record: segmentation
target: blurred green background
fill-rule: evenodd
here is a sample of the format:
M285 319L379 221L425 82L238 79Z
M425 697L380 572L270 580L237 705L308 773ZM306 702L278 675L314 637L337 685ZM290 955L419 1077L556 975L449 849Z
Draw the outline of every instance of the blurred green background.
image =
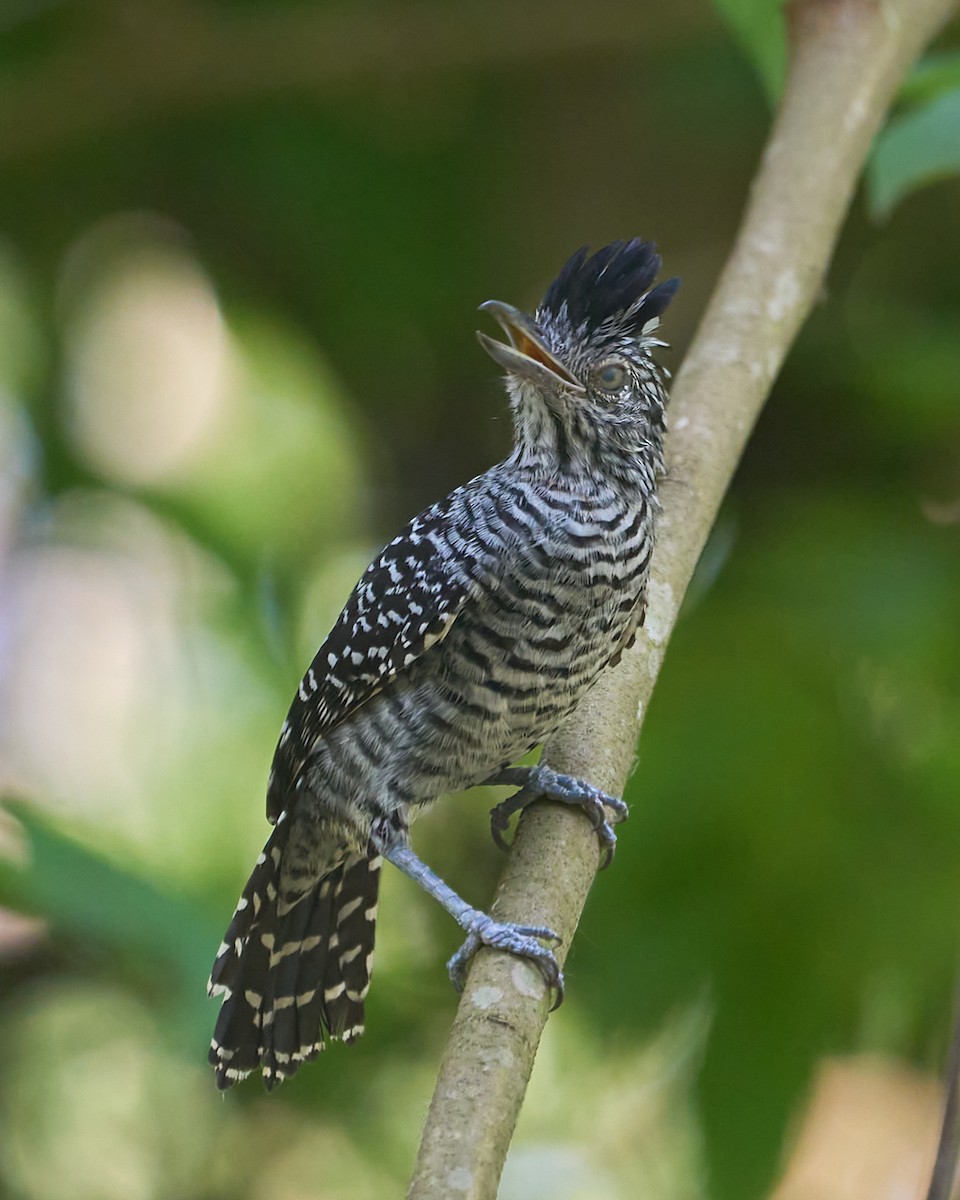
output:
M311 3L307 0L8 0L0 6L0 792L11 801L0 825L0 1193L25 1200L369 1198L402 1194L455 1000L443 969L459 931L405 879L386 878L366 1038L330 1051L269 1099L254 1080L220 1099L204 1059L216 1008L203 994L210 961L265 832L263 788L279 725L298 679L368 558L417 510L506 453L510 427L497 372L475 344L476 305L491 296L529 307L576 247L639 234L654 239L684 286L664 321L675 370L735 232L783 66L778 13L770 3L640 2ZM737 476L672 644L644 731L616 866L597 883L568 963L568 1001L550 1022L501 1193L506 1200L764 1196L778 1174L817 1065L828 1055L881 1054L935 1074L944 1050L960 908L960 261L960 39L954 26L909 82L850 216L823 299L787 363ZM486 829L492 795L445 801L415 831L421 853L473 903L487 904L501 863Z

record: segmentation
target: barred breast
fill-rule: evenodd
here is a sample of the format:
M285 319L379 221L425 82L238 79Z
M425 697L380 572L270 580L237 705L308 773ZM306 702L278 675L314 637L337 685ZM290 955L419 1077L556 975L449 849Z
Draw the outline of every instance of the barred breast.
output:
M319 747L305 780L310 791L318 793L325 811L340 810L346 823L366 829L373 814L422 803L480 782L548 738L560 726L637 626L653 542L654 509L645 499L635 503L612 486L594 483L580 494L567 483L495 476L483 489L466 489L441 534L445 551L458 561L471 560L480 589L440 645L422 655L405 676L361 708L349 726L331 732Z

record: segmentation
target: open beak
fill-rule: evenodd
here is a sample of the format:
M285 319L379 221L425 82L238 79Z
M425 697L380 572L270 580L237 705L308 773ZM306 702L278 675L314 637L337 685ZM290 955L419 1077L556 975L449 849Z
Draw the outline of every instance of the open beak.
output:
M586 389L552 353L545 345L540 334L531 318L521 311L505 303L492 300L479 305L480 310L488 312L497 320L509 339L509 344L497 341L482 332L476 332L479 342L495 361L509 372L539 382L561 383L569 389L583 394Z

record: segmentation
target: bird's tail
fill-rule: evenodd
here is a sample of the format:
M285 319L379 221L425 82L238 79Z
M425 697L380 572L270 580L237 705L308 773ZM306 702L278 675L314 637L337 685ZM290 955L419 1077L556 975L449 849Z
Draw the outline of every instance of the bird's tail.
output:
M207 992L224 996L208 1057L215 1069L218 1088L225 1089L260 1067L268 1090L296 1072L302 1062L313 1058L324 1048L324 1037L351 1042L364 1032L364 1001L370 982L381 860L374 850L349 854L301 893L291 897L280 892L281 866L291 827L282 814L246 885L213 966Z

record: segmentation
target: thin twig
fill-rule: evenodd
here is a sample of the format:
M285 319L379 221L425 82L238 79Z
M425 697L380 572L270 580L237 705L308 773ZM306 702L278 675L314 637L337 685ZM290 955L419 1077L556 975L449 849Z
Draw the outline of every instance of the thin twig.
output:
M946 1089L943 1116L935 1164L926 1200L949 1200L953 1194L953 1187L960 1155L960 971L958 971L954 989L951 1041L946 1064Z
M790 67L783 101L767 145L737 241L673 390L664 512L654 561L645 631L634 650L590 694L567 729L546 748L550 765L620 794L630 768L640 726L686 588L747 439L788 350L820 293L827 266L872 140L908 67L954 9L954 0L796 0L789 9ZM425 1125L409 1194L410 1200L490 1200L494 1198L550 1002L526 964L487 950L475 961L453 1025ZM578 813L539 804L524 816L493 905L498 917L553 927L569 946L598 863L598 842Z

